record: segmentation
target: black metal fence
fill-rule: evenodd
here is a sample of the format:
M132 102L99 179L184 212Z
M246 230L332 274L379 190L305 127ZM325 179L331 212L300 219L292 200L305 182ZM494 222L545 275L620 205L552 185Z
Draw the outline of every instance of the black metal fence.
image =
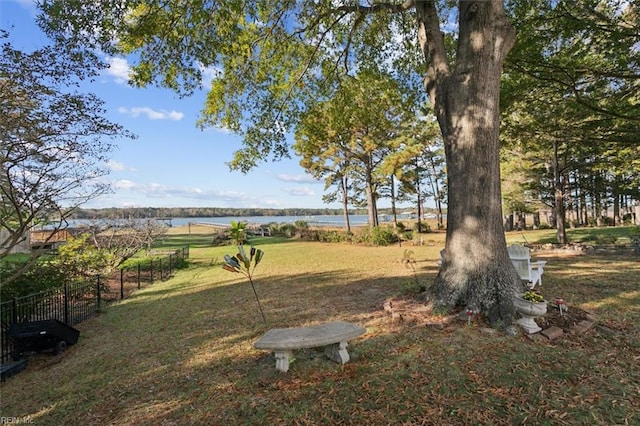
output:
M189 258L189 248L186 246L173 252L165 253L160 257L153 258L146 262L140 263L134 267L121 269L111 276L96 276L84 282L67 283L64 287L16 298L0 303L0 331L1 363L7 362L10 358L13 349L11 340L8 335L9 328L15 323L55 319L72 326L77 324L93 316L104 306L113 301L123 299L135 290L152 283L156 280L163 280L168 278L172 275L179 263Z

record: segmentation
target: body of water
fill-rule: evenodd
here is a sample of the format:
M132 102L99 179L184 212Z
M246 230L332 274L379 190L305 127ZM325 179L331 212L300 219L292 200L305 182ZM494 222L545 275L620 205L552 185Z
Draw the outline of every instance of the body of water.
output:
M199 224L213 226L230 226L232 221L239 222L246 222L252 225L265 225L271 223L284 224L282 223L293 224L300 221L306 222L310 226L320 226L345 227L345 221L343 215L316 215L312 216L250 216L240 217L236 216L214 217L187 217L155 218L158 220L172 227L184 226L190 224ZM68 221L68 226L72 228L93 225L98 225L102 222L110 222L113 220L104 220L76 219ZM369 224L367 215L349 215L350 226L361 226ZM389 222L393 219L391 215L381 215L379 218L380 223ZM398 214L398 221L409 218ZM142 218L141 222L147 218Z
M170 222L171 226L179 226L186 225L190 223L194 224L215 225L228 226L233 221L238 222L243 221L252 224L266 224L273 223L284 224L282 223L294 224L299 221L303 221L307 223L311 226L345 226L345 221L343 216L339 215L320 215L316 216L272 216L224 217L176 218L171 218ZM368 222L366 215L350 215L349 219L352 226L366 225Z

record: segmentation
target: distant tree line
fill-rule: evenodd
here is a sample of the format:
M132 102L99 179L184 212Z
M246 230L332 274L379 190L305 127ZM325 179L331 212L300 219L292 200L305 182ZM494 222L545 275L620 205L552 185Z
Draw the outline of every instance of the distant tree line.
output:
M147 207L139 208L113 208L91 209L79 209L73 213L73 219L104 219L127 218L157 218L180 217L188 218L203 217L238 217L261 216L304 216L327 215L337 215L342 214L342 210L325 208L317 209L298 209L294 208L280 209L248 208L187 207ZM355 211L351 214L358 214Z
M262 216L307 216L330 215L343 215L343 209L317 208L319 209L300 208L271 209L263 208L230 208L208 207L139 207L135 208L113 208L91 209L76 209L70 218L75 219L105 219L138 218L169 218L180 217L185 218L208 217L239 217ZM367 209L353 209L348 212L353 215L367 214ZM392 209L380 209L379 214L390 214Z

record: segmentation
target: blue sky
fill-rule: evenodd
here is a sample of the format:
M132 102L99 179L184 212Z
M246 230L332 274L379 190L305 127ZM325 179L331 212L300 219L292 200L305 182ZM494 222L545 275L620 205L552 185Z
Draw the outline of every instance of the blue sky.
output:
M319 208L340 208L339 204L323 204L322 199L324 184L311 178L298 164L298 159L265 163L246 175L239 172L231 172L225 164L231 160L234 151L241 147L240 137L218 129L198 130L195 123L204 104L205 92L200 92L186 99L179 99L172 91L156 88L138 89L127 86L126 80L128 63L125 58L110 58L111 67L94 82L85 84L84 91L94 93L104 100L108 118L138 135L136 140L124 139L116 141L117 146L108 165L111 171L109 176L114 192L94 200L83 206L89 208L120 207L200 207ZM48 41L34 22L36 11L31 0L0 0L0 27L9 31L14 47L29 51Z

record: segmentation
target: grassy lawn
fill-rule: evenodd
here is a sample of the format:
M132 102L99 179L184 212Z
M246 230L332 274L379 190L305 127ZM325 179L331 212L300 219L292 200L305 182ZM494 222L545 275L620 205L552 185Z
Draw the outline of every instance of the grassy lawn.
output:
M460 323L440 330L392 320L382 309L383 302L412 288L415 275L401 262L405 251L412 249L419 281L428 285L435 276L444 234L429 234L423 247L368 247L263 238L251 240L266 252L254 280L269 324L264 326L249 283L240 276L221 269L224 254L234 254L232 247L210 247L208 235L199 235L192 227L192 235L183 235L178 228L165 238L164 246L191 244L191 265L169 280L144 288L132 297L107 308L103 314L79 325L81 340L60 357L46 354L31 356L27 370L1 384L1 416L28 417L36 424L58 425L289 424L505 424L640 424L640 259L629 253L539 251L533 256L547 261L542 290L547 299L560 295L572 306L595 311L602 326L579 335L568 335L551 342L501 334L488 334L481 323ZM252 343L269 328L307 325L340 319L366 326L368 333L350 343L351 362L342 366L326 360L318 350L298 351L288 373L277 373L272 354L254 349ZM528 242L542 242L548 230L524 233ZM511 233L506 239L522 243L522 233Z

